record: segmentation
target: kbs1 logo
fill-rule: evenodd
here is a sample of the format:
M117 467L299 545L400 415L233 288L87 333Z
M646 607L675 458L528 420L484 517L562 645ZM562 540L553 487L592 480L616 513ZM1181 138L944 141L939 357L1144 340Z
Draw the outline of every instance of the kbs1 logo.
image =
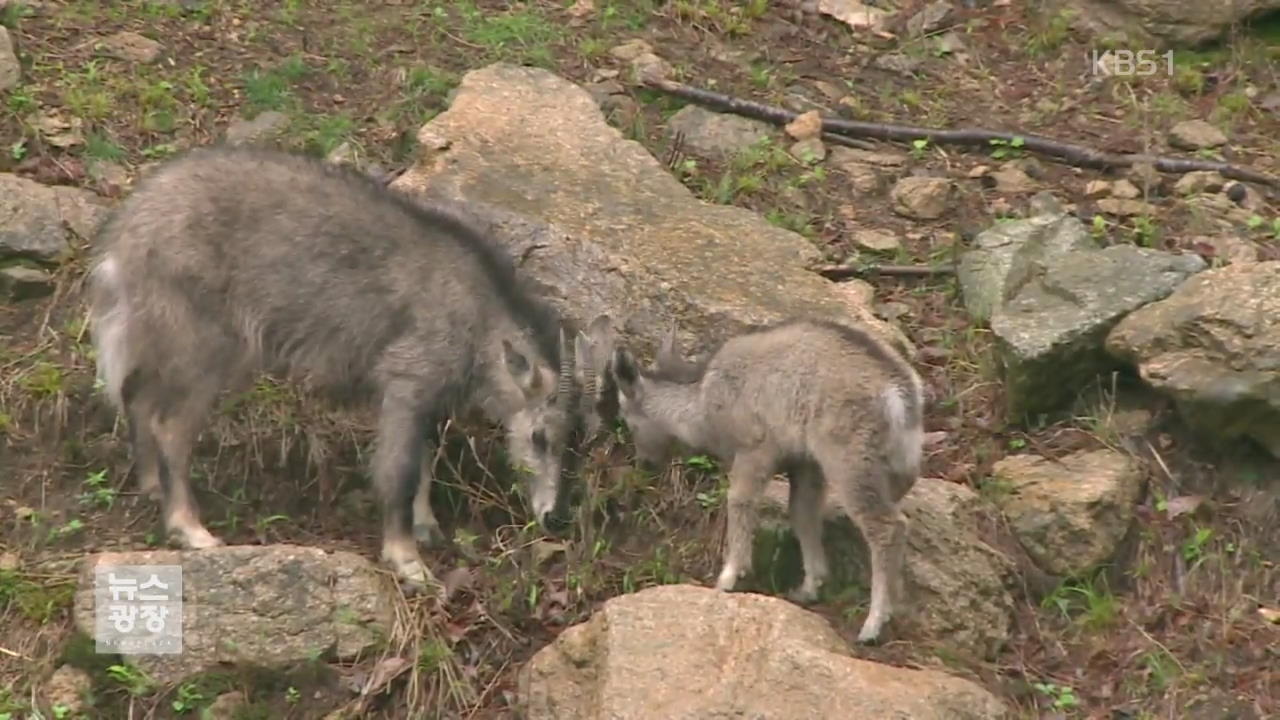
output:
M1151 76L1163 70L1169 75L1173 75L1173 51L1169 50L1162 54L1158 54L1153 50L1110 50L1100 53L1094 49L1087 58L1092 74L1106 77L1115 76Z

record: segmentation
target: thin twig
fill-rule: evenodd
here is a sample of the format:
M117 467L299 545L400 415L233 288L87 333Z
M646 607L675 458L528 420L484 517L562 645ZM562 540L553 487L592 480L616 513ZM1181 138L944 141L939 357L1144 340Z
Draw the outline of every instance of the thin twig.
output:
M1001 144L1017 143L1022 149L1051 157L1069 165L1085 168L1106 169L1122 168L1147 163L1159 171L1172 174L1181 174L1196 171L1214 171L1228 178L1280 187L1280 179L1259 171L1222 162L1161 156L1142 153L1126 154L1110 153L1041 136L980 129L942 129L831 118L823 118L822 126L825 133L890 141L907 142L923 139L932 143L987 148L994 142ZM669 80L649 76L643 82L650 88L714 109L781 125L791 122L798 114L788 110L734 97Z
M956 268L951 265L929 266L895 265L828 265L812 268L814 272L833 280L879 276L892 277L935 277L954 274Z

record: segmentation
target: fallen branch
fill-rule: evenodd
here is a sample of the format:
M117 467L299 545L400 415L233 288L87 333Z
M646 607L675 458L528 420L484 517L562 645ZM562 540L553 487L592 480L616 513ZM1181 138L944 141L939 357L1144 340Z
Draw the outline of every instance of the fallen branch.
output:
M956 268L952 265L930 266L896 265L828 265L811 268L813 271L829 279L834 280L879 276L892 277L935 277L954 274Z
M1102 169L1122 168L1147 163L1163 173L1180 174L1196 171L1214 171L1227 178L1258 183L1280 188L1280 179L1259 171L1222 162L1141 154L1125 154L1111 153L1038 136L979 129L950 130L832 118L822 118L823 134L871 138L890 141L907 142L922 139L938 144L989 148L994 142L1003 145L1012 144L1026 150L1055 158L1066 164L1078 167ZM650 76L643 81L647 87L714 109L781 125L791 122L798 114L788 110L734 97L668 80Z

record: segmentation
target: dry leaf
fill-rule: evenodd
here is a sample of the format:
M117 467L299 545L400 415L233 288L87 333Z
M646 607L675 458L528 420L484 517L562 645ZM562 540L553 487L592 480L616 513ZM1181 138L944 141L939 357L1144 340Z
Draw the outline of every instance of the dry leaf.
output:
M1174 497L1168 501L1166 507L1166 512L1169 519L1172 519L1184 514L1193 513L1203 502L1205 497L1196 495Z
M1259 607L1258 612L1266 621L1275 624L1280 624L1280 610L1264 607Z
M575 18L583 18L595 12L595 8L593 0L577 0L568 10L569 14Z

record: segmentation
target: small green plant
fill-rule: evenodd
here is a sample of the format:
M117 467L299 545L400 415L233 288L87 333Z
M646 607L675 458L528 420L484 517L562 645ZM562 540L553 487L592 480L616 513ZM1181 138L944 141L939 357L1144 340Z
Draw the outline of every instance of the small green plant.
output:
M1158 227L1152 218L1145 216L1139 216L1134 219L1134 226L1132 232L1132 236L1135 243L1141 246L1149 247L1154 244L1158 236Z
M684 464L688 467L701 470L709 473L714 472L719 468L714 458L706 455L695 455L685 459Z
M285 696L285 701L291 705L295 705L301 700L301 693L296 687L290 686L286 689Z
M1184 541L1181 547L1181 554L1184 560L1194 567L1204 560L1206 547L1212 539L1214 534L1213 529L1208 527L1198 527L1190 538Z
M452 656L452 650L446 643L437 638L429 638L421 647L417 661L417 667L424 672L432 672L437 669Z
M923 159L930 143L927 138L918 138L912 141L912 148L911 153L912 157L918 160Z
M988 142L995 148L990 155L995 159L1014 158L1022 157L1023 153L1022 149L1025 144L1025 140L1020 136L1014 136L1012 139L1007 141L1003 139L993 138Z
M61 539L75 534L82 530L84 526L83 521L78 518L73 518L64 524L52 530L50 534L52 539Z
M127 665L118 664L109 666L106 670L108 676L123 687L130 695L139 696L148 694L152 688L152 683L143 671Z
M1057 710L1069 710L1079 707L1079 701L1073 689L1069 686L1061 686L1051 682L1035 683L1032 685L1036 690L1050 699L1053 708Z
M80 504L106 508L108 509L112 506L118 492L107 484L107 471L103 469L89 474L85 479L84 484L87 490L80 495L79 500Z
M171 706L176 713L182 714L197 709L198 705L206 699L198 687L191 683L184 683L177 688L176 695L177 697L171 702Z
M1261 231L1269 233L1275 238L1280 239L1280 217L1276 217L1269 223L1259 215L1255 214L1250 216L1246 222L1247 228L1254 231Z
M39 397L48 397L58 395L64 388L64 376L62 370L58 365L45 361L39 361L29 371L22 376L21 384L26 390Z
M1094 237L1098 239L1103 239L1106 235L1108 227L1108 223L1105 217L1101 213L1093 216L1091 224L1091 231Z

